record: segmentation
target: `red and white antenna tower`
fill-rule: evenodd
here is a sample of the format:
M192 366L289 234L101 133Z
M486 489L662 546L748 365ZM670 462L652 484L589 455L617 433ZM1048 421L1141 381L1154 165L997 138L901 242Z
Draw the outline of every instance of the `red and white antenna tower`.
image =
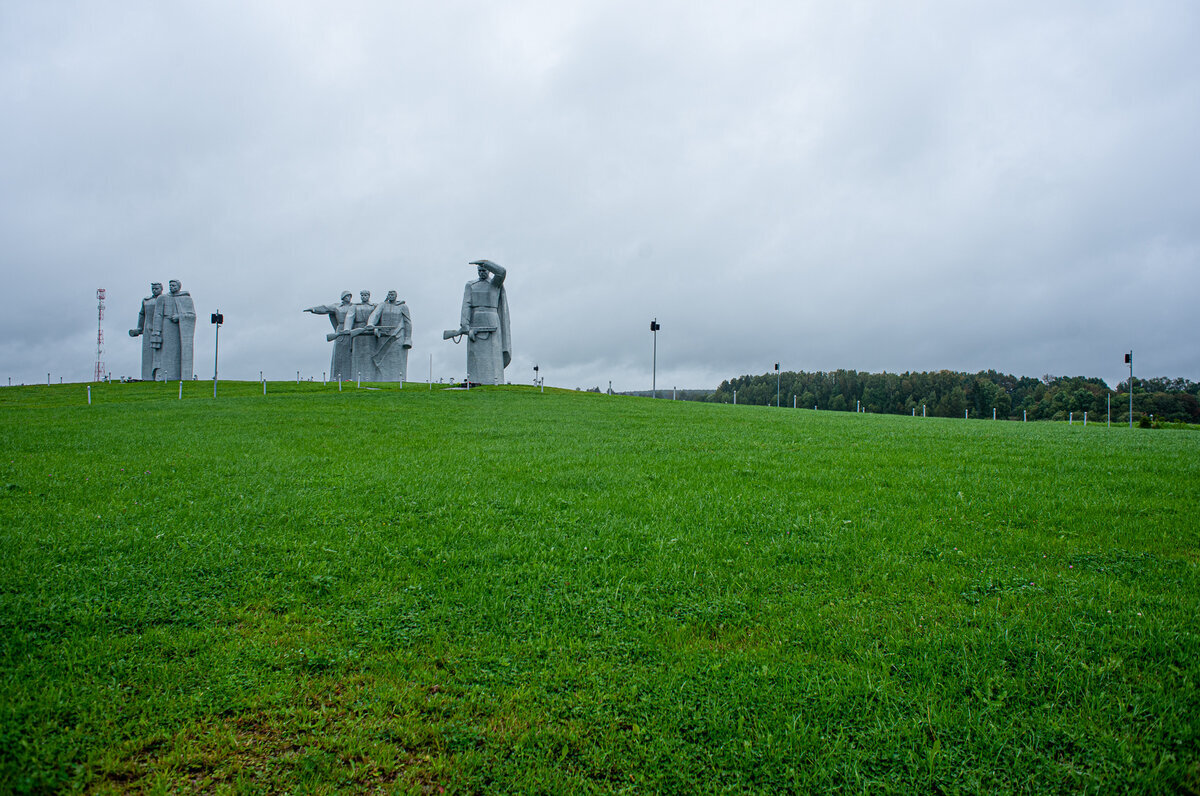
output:
M93 381L99 382L104 380L105 372L104 365L102 357L103 353L103 334L102 325L104 314L106 291L104 288L98 288L96 294L98 301L98 325L95 372Z

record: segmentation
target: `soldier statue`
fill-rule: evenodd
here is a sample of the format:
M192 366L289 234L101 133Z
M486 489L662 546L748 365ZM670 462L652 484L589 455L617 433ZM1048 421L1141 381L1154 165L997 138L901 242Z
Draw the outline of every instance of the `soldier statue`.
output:
M155 305L153 326L154 332L160 334L161 345L154 371L154 380L173 381L192 378L194 373L194 337L196 317L193 301L188 292L182 290L180 280L169 280L169 293L159 298Z
M353 305L351 301L352 295L351 291L342 291L340 304L320 305L302 310L314 314L324 314L328 316L334 332L327 335L327 339L335 344L332 353L329 376L331 380L351 379L353 376L351 368L351 340L349 332L343 330L347 316L352 313Z
M511 341L508 306L504 281L507 273L504 268L488 260L480 260L470 263L477 266L478 279L466 284L462 304L459 329L445 331L444 338L455 338L456 343L463 334L468 338L467 353L467 381L473 384L495 385L504 383L504 369L511 361Z
M155 376L154 371L158 353L161 348L161 329L154 330L155 308L163 292L162 282L151 282L151 296L144 298L141 305L136 328L128 330L131 337L142 336L141 379L147 381L154 380Z
M368 327L374 327L374 334L378 341L373 360L379 382L403 382L407 380L407 365L408 353L412 346L412 326L410 313L406 302L398 300L397 290L389 290L385 301L376 307L368 322Z
M353 305L348 312L342 330L350 332L351 358L351 379L360 379L364 381L378 381L377 370L373 359L377 346L377 339L369 322L377 306L370 303L370 290L362 290L360 294L361 302Z

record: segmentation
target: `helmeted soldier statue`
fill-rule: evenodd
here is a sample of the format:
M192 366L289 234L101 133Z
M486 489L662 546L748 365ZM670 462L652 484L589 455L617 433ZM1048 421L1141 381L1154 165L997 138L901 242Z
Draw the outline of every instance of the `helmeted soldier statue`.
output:
M351 339L348 331L343 331L347 315L351 312L354 306L351 301L353 294L349 291L342 291L340 304L320 305L302 310L314 314L324 314L328 316L334 331L327 335L327 340L332 341L334 345L331 360L329 376L330 380L350 380L352 376L351 353Z

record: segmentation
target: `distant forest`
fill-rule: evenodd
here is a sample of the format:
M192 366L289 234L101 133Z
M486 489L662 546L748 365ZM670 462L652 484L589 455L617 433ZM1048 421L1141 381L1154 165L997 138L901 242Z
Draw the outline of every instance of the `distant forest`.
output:
M828 372L782 372L779 377L779 400L782 405L802 407L836 411L855 411L859 404L866 412L894 414L925 414L941 417L992 417L994 408L998 418L1021 419L1025 411L1029 420L1066 420L1072 411L1078 420L1086 410L1093 421L1106 418L1106 402L1111 399L1112 421L1128 422L1128 380L1122 382L1113 392L1101 378L1044 376L1040 378L1018 377L990 370L973 374L949 371L905 373L870 373L846 370ZM1178 378L1135 378L1133 392L1134 419L1152 415L1155 421L1200 423L1200 383ZM686 395L688 399L731 404L737 391L737 404L772 405L776 403L776 374L771 372L761 375L746 375L722 382L717 390L704 396Z

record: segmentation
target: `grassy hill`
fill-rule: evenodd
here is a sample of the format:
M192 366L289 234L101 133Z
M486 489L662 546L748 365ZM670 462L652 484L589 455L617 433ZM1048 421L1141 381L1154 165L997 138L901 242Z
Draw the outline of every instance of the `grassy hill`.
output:
M81 385L0 389L0 562L0 791L264 790L446 792L760 792L845 790L879 792L1196 792L1200 787L1200 435L1113 427L935 419L676 402L515 387L457 391L284 384L222 383L220 399L202 382L177 384L95 384L90 407Z

